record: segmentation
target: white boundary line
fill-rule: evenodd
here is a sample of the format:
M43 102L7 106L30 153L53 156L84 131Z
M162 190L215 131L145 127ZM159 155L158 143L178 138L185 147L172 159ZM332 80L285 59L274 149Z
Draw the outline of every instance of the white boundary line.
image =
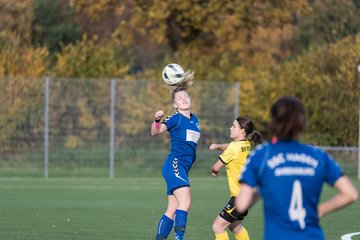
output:
M341 240L352 240L352 238L351 237L356 235L360 235L360 232L356 232L352 233L346 234L341 237Z

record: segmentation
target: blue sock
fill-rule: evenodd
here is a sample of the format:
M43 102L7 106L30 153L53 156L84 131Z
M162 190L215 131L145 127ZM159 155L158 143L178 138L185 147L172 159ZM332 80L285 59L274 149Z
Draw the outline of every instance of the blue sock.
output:
M174 221L165 215L163 215L160 220L158 225L156 237L156 240L162 240L166 239L171 231Z
M178 240L183 240L184 235L187 222L187 218L188 212L186 211L180 210L176 210L175 213L175 225L174 223L175 239Z

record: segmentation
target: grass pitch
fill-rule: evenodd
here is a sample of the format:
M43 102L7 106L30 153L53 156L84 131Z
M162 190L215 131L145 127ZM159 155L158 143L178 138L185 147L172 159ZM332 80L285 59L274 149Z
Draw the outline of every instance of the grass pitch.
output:
M84 240L136 240L154 239L158 220L165 210L166 204L165 184L161 178L120 178L116 179L98 178L52 178L48 179L32 178L0 178L0 239L5 240L65 240L69 239ZM203 240L214 239L211 228L213 221L228 200L229 196L226 178L199 177L191 178L192 200L192 208L189 214L188 226L185 235L187 240ZM339 240L343 234L360 231L359 222L360 204L356 203L348 208L331 214L320 221L328 239ZM263 238L262 203L257 203L245 220L244 224L253 240ZM325 187L322 197L327 200L334 192L331 188ZM173 239L173 232L172 232L168 239ZM359 190L360 182L355 182ZM356 240L360 237L352 237Z

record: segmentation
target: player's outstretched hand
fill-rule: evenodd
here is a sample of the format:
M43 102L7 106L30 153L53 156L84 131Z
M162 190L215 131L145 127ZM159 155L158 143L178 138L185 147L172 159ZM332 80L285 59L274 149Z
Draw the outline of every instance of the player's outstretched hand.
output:
M218 149L218 144L212 144L209 146L209 150L213 151Z
M212 176L218 176L218 174L219 172L214 170L212 167L210 170Z
M155 120L156 120L160 121L164 115L164 111L162 110L160 110L156 112L155 115Z

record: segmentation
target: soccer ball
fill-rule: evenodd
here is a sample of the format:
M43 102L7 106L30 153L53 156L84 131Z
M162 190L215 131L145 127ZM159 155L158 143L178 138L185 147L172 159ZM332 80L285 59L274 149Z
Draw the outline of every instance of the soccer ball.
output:
M169 64L163 69L162 74L163 79L166 84L172 86L178 85L180 83L185 79L185 73L183 68L179 65L175 63L170 63L172 64Z

